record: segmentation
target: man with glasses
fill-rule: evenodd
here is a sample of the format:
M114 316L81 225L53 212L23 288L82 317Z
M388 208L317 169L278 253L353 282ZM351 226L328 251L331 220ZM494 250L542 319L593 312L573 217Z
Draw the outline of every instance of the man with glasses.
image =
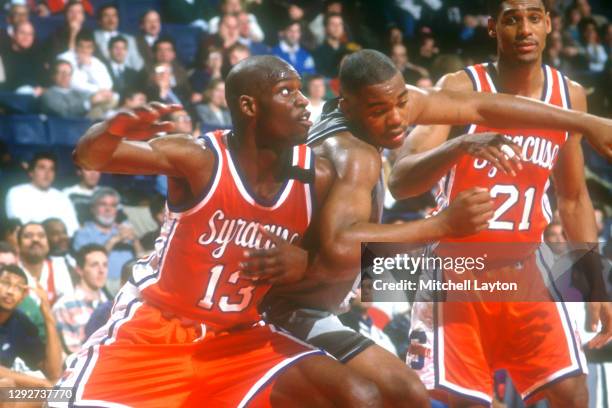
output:
M0 270L0 377L4 380L3 385L13 385L19 387L48 387L61 376L62 362L62 355L59 337L55 327L56 322L52 314L49 302L46 298L44 289L39 285L34 289L29 288L27 284L28 280L26 273L16 265L1 265ZM31 290L35 292L41 300L40 305L40 311L44 319L47 334L46 343L42 341L37 332L36 326L30 321L26 315L17 309L19 305L26 297ZM46 378L42 379L11 370L17 358L23 360L30 369L41 369Z

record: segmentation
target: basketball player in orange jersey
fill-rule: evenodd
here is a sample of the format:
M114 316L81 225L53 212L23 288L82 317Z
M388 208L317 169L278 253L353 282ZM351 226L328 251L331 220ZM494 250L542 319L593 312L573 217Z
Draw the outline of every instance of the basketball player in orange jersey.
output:
M172 128L156 120L180 107L155 104L133 111L124 112L103 123L93 126L78 143L74 156L80 167L125 174L166 174L169 180L168 214L153 255L136 263L130 282L117 294L110 321L90 338L79 353L68 364L68 368L58 386L74 390L69 406L201 407L336 406L378 407L381 401L376 387L314 348L262 322L256 307L272 282L285 282L299 279L306 259L288 243L301 244L317 203L315 197L323 198L334 173L302 143L310 124L298 73L277 57L263 56L246 59L231 70L227 78L226 94L234 125L233 132L213 132L197 139L180 134L148 139L155 134ZM266 269L261 282L243 277L241 265L246 250L269 247L276 244L275 267Z
M345 310L351 290L360 274L360 242L431 242L450 236L461 236L471 227L477 231L487 228L489 219L494 215L492 200L487 189L476 187L462 192L449 208L461 201L467 204L462 217L452 217L450 212L440 212L438 216L401 225L377 225L382 207L381 162L380 152L382 148L397 148L402 145L407 128L412 124L446 123L451 124L470 123L533 126L549 126L588 133L595 142L606 139L600 136L612 133L612 121L511 95L475 93L469 88L463 92L424 90L406 85L401 74L387 56L373 50L363 50L347 56L340 69L341 97L327 103L320 121L309 131L308 142L318 156L325 157L333 163L337 176L321 211L321 222L314 224L319 238L309 273L304 280L295 284L273 287L263 304L267 320L286 329L296 336L327 351L355 371L377 384L387 406L428 406L427 396L415 373L409 370L403 362L368 339L342 324L335 315ZM470 140L472 148L490 149L490 154L498 159L495 164L500 172L510 165L502 149L511 149L517 157L521 149L510 141L491 140L490 135L479 135Z
M451 126L419 126L408 137L390 178L390 189L397 198L414 196L431 189L440 178L439 210L453 202L462 191L475 186L488 189L494 202L495 212L486 229L470 237L445 241L485 244L499 242L528 244L529 251L517 252L518 246L507 244L513 256L490 272L519 277L532 285L540 279L541 274L550 274L550 263L544 248L539 248L543 231L553 217L546 193L551 175L554 182L560 216L569 240L579 243L598 242L592 205L584 182L584 164L579 133L540 130L499 123L495 127L472 124L467 134L448 140ZM428 388L443 392L452 407L490 406L493 389L493 370L506 367L523 399L529 402L545 396L553 407L587 407L588 397L585 379L586 362L564 303L549 302L495 303L488 302L420 304L413 305L412 333L425 332L426 336L418 340L433 350L431 356L417 355L408 357ZM542 54L552 22L542 0L498 0L490 2L489 34L497 40L498 62L475 65L441 78L440 87L453 91L474 90L489 94L500 92L533 98L563 108L586 112L586 97L582 87L551 67L542 64ZM602 322L602 330L590 343L590 347L600 347L612 338L610 303L592 303L593 320ZM503 147L509 140L520 148L511 151ZM552 289L550 299L560 300Z

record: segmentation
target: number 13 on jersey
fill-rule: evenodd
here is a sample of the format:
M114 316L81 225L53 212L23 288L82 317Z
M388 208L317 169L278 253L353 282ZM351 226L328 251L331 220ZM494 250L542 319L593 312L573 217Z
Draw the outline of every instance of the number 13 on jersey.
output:
M226 295L220 296L217 302L219 310L223 312L240 312L248 307L251 301L255 287L251 285L239 287L238 283L240 279L240 272L239 270L232 273L227 280L227 283L231 284L232 292L241 297L239 303L230 303L230 298ZM215 303L215 294L220 284L220 279L222 276L225 265L215 265L209 272L210 278L207 285L204 297L199 301L198 306L207 310L211 310ZM222 285L227 288L228 286Z

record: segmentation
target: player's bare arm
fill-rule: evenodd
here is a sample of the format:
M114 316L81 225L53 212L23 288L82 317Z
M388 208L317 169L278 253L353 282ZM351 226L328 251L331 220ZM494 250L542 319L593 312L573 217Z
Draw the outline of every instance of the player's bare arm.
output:
M456 204L438 216L399 225L383 225L371 222L372 202L372 191L379 179L382 165L379 152L372 146L348 134L328 139L315 150L320 153L332 158L337 176L321 211L319 226L320 247L316 261L318 274L323 279L339 280L346 279L354 279L355 266L359 265L360 253L360 243L365 242L395 242L418 243L433 241L447 235L462 235L475 232L486 227L488 218L492 215L492 205L488 192L475 189L467 191Z
M431 189L444 174L452 167L461 156L467 153L479 158L486 159L501 171L512 174L521 168L520 159L520 149L512 142L501 138L496 133L461 135L448 141L451 130L451 125L419 125L408 135L401 149L390 176L389 183L390 192L398 199L403 199L421 194ZM441 89L459 92L471 92L472 84L464 70L442 77L437 85ZM514 151L514 155L510 152L503 150L509 148Z
M584 159L580 142L582 137L580 134L571 134L564 146L561 150L555 167L553 171L553 180L555 187L559 212L563 227L569 242L596 247L597 231L592 203L585 183L584 166ZM588 343L590 347L599 348L606 344L612 337L612 304L604 302L590 302L589 307L592 331L597 330L597 323L601 320L602 328L599 334ZM574 82L569 82L569 89L572 106L579 111L586 111L587 105L585 92L581 85ZM602 279L594 282L594 278L601 278L601 271L597 269L598 259L593 259L593 272L595 276L591 277L591 296L596 298L600 296L597 292L606 287ZM597 258L596 254L587 254L586 256ZM596 248L589 248L596 251Z
M523 97L503 94L478 93L474 92L459 92L438 89L426 90L408 86L411 111L411 122L415 124L445 124L456 125L470 123L486 125L495 128L540 128L546 123L546 128L572 131L582 133L598 152L608 159L612 159L612 120L607 119L574 110L568 110L548 105L542 102Z

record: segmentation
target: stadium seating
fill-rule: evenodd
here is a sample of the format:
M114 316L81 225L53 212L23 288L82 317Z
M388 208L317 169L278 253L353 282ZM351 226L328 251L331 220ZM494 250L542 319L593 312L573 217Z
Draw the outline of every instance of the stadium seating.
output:
M119 15L121 16L120 23L120 30L128 33L137 34L141 17L147 10L154 9L161 12L161 0L121 0L115 3L119 10ZM96 1L101 4L108 3L108 1Z
M12 113L19 114L28 114L38 112L38 100L32 95L24 95L11 92L0 92L0 110L4 113L8 114Z
M193 64L195 56L197 52L202 33L200 29L196 27L174 24L163 24L163 33L174 39L177 56L182 63L187 66L191 66Z
M91 121L87 119L82 119L62 118L49 116L47 117L46 126L50 143L59 146L75 146L78 140L91 124Z

